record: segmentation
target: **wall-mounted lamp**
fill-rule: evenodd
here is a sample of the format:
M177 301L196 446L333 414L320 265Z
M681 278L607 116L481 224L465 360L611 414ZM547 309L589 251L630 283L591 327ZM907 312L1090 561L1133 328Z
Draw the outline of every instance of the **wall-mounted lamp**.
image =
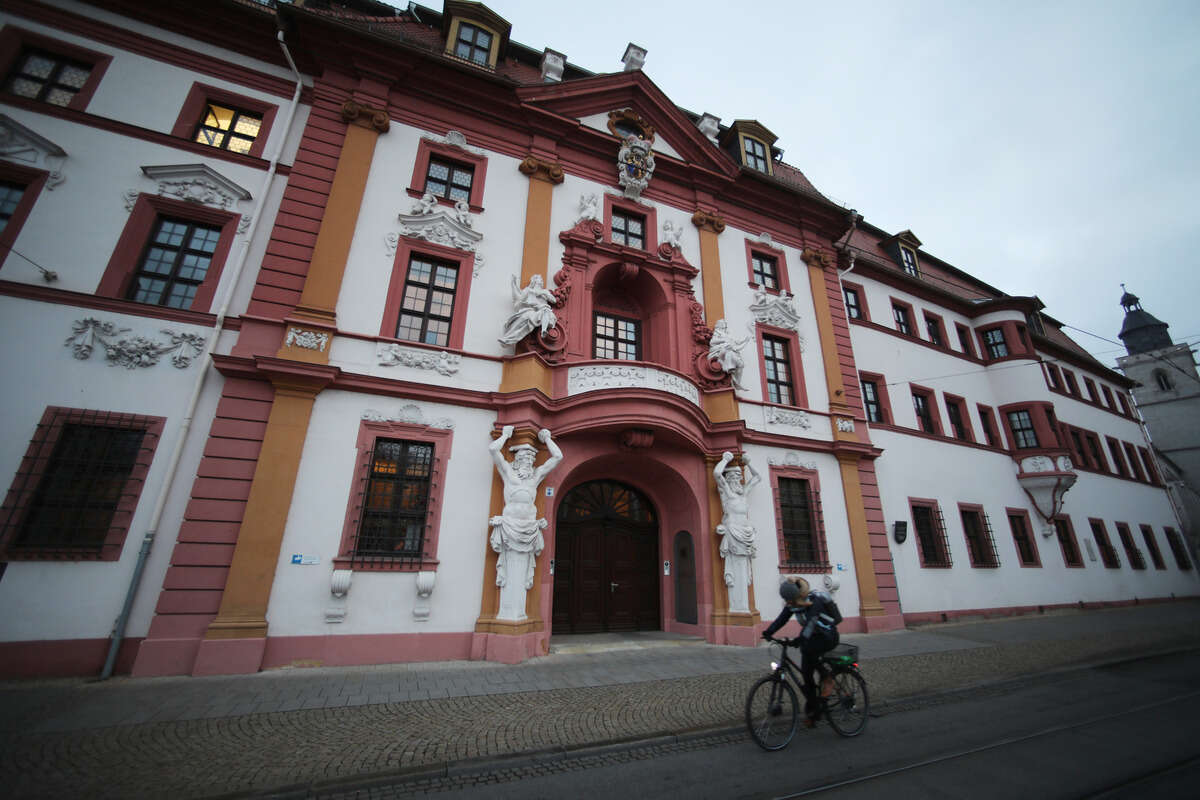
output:
M907 538L907 521L895 521L893 527L893 531L894 539L897 544L903 544Z

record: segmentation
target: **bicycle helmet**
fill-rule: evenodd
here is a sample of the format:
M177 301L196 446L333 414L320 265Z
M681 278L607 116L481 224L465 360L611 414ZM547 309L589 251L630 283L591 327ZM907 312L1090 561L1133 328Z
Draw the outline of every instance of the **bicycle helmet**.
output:
M801 597L801 587L789 580L780 583L779 592L780 596L784 601L789 603L798 599Z

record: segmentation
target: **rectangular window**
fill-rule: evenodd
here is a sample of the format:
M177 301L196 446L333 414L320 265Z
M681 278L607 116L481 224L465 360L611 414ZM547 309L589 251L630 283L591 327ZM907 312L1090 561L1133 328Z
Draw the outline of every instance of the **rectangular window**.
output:
M910 500L914 528L922 567L948 568L952 566L946 535L944 522L938 505L933 501L918 501Z
M768 290L777 290L779 286L777 263L775 258L756 252L752 252L751 259L752 282Z
M1053 364L1046 363L1045 368L1049 387L1054 390L1061 390L1061 374L1059 368Z
M845 300L846 312L849 319L862 319L862 314L858 290L847 287L843 287Z
M1110 455L1112 458L1116 474L1123 477L1129 477L1130 475L1126 466L1124 460L1119 443L1111 437L1106 437L1106 441L1108 446Z
M880 398L878 385L875 380L862 379L861 383L865 413L869 422L886 423L883 407Z
M1067 393L1072 396L1079 397L1079 391L1076 378L1073 372L1064 368L1062 371Z
M787 405L794 405L794 387L787 340L763 334L762 342L767 398L769 402Z
M4 81L3 90L18 96L63 107L69 107L86 85L92 71L92 65L36 48L26 48L21 52Z
M437 158L430 157L423 191L454 202L461 201L470 202L473 177L473 167Z
M981 507L966 507L960 506L960 513L971 563L972 567L994 568L1000 566L988 517Z
M645 248L645 218L640 216L626 213L613 209L611 216L611 240L615 244L641 249Z
M1084 380L1084 386L1088 401L1095 403L1099 403L1099 396L1097 392L1096 385L1092 379L1085 377Z
M142 255L130 286L127 298L138 302L174 308L189 309L200 285L204 282L221 237L222 227L202 224L179 218L160 217Z
M951 430L955 438L964 441L974 441L967 416L965 401L960 398L946 396L945 399L948 419Z
M768 172L768 164L766 148L763 143L755 139L743 136L744 147L745 165L751 168L764 173Z
M1137 448L1148 481L1155 484L1161 483L1153 461L1148 450L1142 446Z
M1112 392L1107 386L1101 384L1102 395L1104 399L1104 405L1111 410L1115 409L1115 403Z
M956 322L955 327L961 350L965 354L974 357L975 355L970 328Z
M1120 561L1108 538L1103 522L1101 520L1091 519L1089 521L1097 547L1100 551L1103 564L1106 568L1115 569L1120 568Z
M941 347L945 347L945 342L941 319L926 313L925 318L927 334L930 342L936 346Z
M1166 567L1163 557L1158 545L1151 526L1143 524L1140 528L1147 550L1150 554L1153 565L1158 570L1164 570Z
M1017 449L1037 448L1040 446L1029 411L1019 410L1007 412L1007 416Z
M1033 538L1027 513L1011 509L1008 512L1008 519L1021 566L1041 566L1036 543Z
M353 548L354 557L372 556L414 558L421 556L432 474L433 445L426 443L381 438L376 440L370 466L360 526Z
M912 327L907 307L893 303L893 313L897 331L905 335L912 335Z
M1083 441L1079 431L1073 428L1069 428L1069 438L1075 457L1077 464L1081 466L1086 466L1088 460L1087 455L1084 449Z
M1097 469L1107 473L1109 469L1097 436L1091 433L1085 433L1084 436L1088 444L1088 449L1095 464Z
M1144 559L1137 547L1129 527L1126 523L1116 521L1115 525L1124 550L1127 558L1132 568L1136 570L1144 570L1146 567Z
M915 252L909 248L901 246L900 249L903 271L912 276L917 277L919 273L917 264L917 260Z
M1065 567L1083 567L1084 565L1075 534L1068 518L1063 516L1055 517L1053 522L1057 538L1062 552Z
M990 407L980 404L977 408L987 444L992 447L996 447L1000 446L999 439L992 410Z
M640 324L638 320L624 318L604 313L596 312L595 317L593 357L600 359L633 360L640 360Z
M1 559L116 560L120 555L164 422L162 418L99 411L49 407L42 416L0 513Z
M490 62L490 50L493 37L491 33L479 27L460 21L454 53L457 57L482 66L488 66Z
M1170 527L1164 527L1168 542L1177 565L1182 570L1190 570L1192 565L1188 555L1187 550L1178 532Z
M914 409L920 430L926 433L933 434L939 433L935 425L931 409L931 404L930 397L926 394L913 391L912 397Z
M820 527L818 523L820 505L819 498L808 480L779 476L777 480L778 506L784 562L792 568L802 565L820 571L828 569Z
M1125 393L1118 393L1117 396L1121 409L1122 414L1127 417L1133 417L1131 407L1126 397Z
M982 332L986 350L990 359L997 359L1006 357L1009 353L1003 330L1000 328L993 328Z
M1146 482L1146 477L1134 446L1127 442L1123 443L1124 450L1131 473L1137 480Z
M193 138L195 142L241 154L249 154L262 128L263 122L262 115L209 101L206 105L203 117L198 124Z
M445 346L449 345L451 325L459 276L459 268L455 264L439 261L413 253L410 258L395 336L399 339L427 344Z
M17 209L25 193L25 185L6 181L0 181L0 234L4 231Z

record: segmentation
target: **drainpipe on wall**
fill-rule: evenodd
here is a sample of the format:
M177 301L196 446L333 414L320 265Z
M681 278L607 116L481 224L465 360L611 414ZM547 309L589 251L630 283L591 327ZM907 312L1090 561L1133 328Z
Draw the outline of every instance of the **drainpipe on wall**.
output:
M840 237L843 242L841 245L835 244L834 249L846 253L849 260L849 266L846 270L838 272L839 282L839 288L841 288L841 281L842 277L850 273L854 269L856 257L854 250L852 250L849 243L858 223L863 218L854 209L850 209L848 215L850 226L844 235Z
M114 624L108 653L99 680L111 677L130 615L131 610L157 531L191 428L196 408L209 372L209 363L223 329L226 316L245 265L280 158L289 135L303 87L302 79L280 30L276 36L287 63L296 79L295 90L286 114L284 123L256 201L241 253L233 267L222 304L216 316L215 324L199 362L201 368L193 387L153 510L152 515L142 542L120 613Z

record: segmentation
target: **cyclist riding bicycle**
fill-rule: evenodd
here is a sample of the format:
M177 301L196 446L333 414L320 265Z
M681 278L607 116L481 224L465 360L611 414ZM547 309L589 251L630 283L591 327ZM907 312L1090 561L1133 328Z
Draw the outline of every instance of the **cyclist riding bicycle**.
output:
M822 678L822 696L828 696L833 688L831 679L821 662L821 656L839 644L838 625L843 619L831 595L823 591L811 591L808 582L802 578L794 578L781 583L779 591L786 604L779 615L762 633L763 638L769 640L794 615L802 627L801 634L794 642L801 650L802 691L805 697L806 727L813 727L820 715L820 705L817 701L814 671L820 671Z

